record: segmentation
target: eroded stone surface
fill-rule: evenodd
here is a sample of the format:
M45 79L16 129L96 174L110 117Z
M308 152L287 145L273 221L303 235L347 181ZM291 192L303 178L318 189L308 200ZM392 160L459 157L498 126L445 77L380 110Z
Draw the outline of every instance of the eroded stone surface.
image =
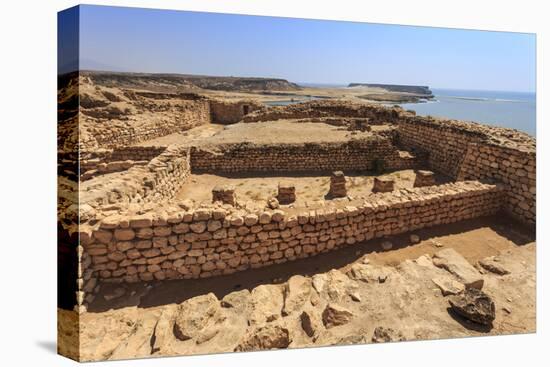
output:
M490 326L495 318L495 304L491 298L481 290L474 288L468 288L463 292L450 298L449 302L453 311L459 315L471 321L484 325L488 325Z
M375 328L371 341L374 343L378 343L391 342L402 341L406 340L402 333L391 328L388 328L379 326Z
M220 305L219 301L213 293L192 298L181 304L176 314L174 325L174 334L178 339L183 341L189 339L197 337L205 333L208 329L212 329L217 324L224 320L223 312Z
M343 325L349 322L353 316L352 312L345 308L341 306L334 304L328 304L322 313L322 317L323 323L327 329L337 326Z
M257 328L245 336L244 340L235 348L235 351L245 351L287 348L291 341L288 329L287 329L279 325L269 324Z
M448 248L450 249L445 249L438 252L433 256L433 264L448 271L452 274L456 276L458 280L468 288L473 288L482 289L484 281L478 270L475 268L455 250Z

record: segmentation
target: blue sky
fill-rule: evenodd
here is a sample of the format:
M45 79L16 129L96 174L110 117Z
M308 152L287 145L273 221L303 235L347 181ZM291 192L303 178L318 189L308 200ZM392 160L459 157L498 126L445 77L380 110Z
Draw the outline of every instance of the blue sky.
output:
M94 6L80 6L80 68L120 71L179 73L213 75L280 77L295 82L345 84L352 82L361 82L428 85L434 88L534 91L536 80L536 40L533 34L463 30L300 19L142 9Z

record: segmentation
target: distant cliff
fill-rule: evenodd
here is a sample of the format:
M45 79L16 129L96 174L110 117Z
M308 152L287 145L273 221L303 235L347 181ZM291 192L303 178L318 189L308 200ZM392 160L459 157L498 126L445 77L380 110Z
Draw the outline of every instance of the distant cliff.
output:
M81 71L81 75L89 76L96 83L100 85L119 87L155 87L157 90L163 87L167 88L186 89L199 89L230 91L290 91L302 89L298 85L290 82L284 79L251 77L230 77L208 76L180 74L161 74L139 73L106 72L102 71Z
M361 86L375 88L381 88L391 92L409 93L428 96L432 96L432 92L428 86L404 85L384 84L362 83L350 83L347 87L357 87Z

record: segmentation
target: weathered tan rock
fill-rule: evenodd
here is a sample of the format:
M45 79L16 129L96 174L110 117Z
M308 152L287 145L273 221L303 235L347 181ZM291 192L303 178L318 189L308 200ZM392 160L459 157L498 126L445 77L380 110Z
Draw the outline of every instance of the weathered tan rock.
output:
M250 295L250 291L247 289L243 289L243 290L232 292L226 295L221 301L222 308L223 307L236 309L239 312L248 312L248 306Z
M415 180L413 185L414 187L418 187L431 186L436 185L434 173L430 171L424 170L418 170L417 172L416 170L416 175Z
M458 280L466 286L466 288L473 288L482 289L484 281L478 270L474 268L471 264L453 249L449 248L440 251L435 254L433 258L433 262L435 266L442 268L446 270L457 277Z
M98 230L93 233L93 237L101 243L106 244L108 244L111 240L113 236L113 234L111 231L103 230Z
M279 207L279 202L277 198L271 197L273 198L268 199L267 206L268 208L273 209L278 209Z
M250 325L257 325L276 320L280 318L284 302L283 297L283 292L281 286L277 285L260 285L252 290L250 296L250 311L249 321Z
M443 296L454 295L458 294L464 290L465 288L464 284L452 279L445 277L440 276L438 277L432 278L432 282L441 290Z
M398 341L405 341L406 339L399 330L397 331L391 328L382 327L378 326L380 327L376 327L373 333L372 339L371 339L373 343L395 342Z
M342 171L334 171L330 178L330 184L329 191L327 195L330 198L338 198L347 196L346 181L346 177Z
M258 223L259 219L257 215L250 213L252 214L248 214L244 217L245 225L246 225L250 227L255 225Z
M118 241L127 241L131 240L135 237L135 233L132 229L126 228L124 229L115 229L114 236Z
M310 301L311 294L312 290L311 279L304 277L300 275L295 275L289 278L284 290L284 307L282 311L282 315L288 315L303 308L304 305Z
M356 283L340 271L334 269L326 273L317 274L312 277L312 285L321 297L334 302L339 302L348 298L351 293L355 292L358 286Z
M497 257L493 256L486 258L479 261L479 265L484 269L490 272L500 275L505 275L510 274L510 271L500 262L499 262Z
M181 304L176 313L174 324L174 335L180 340L186 340L197 337L213 328L224 320L223 310L221 308L220 303L213 293L208 294L191 298Z
M337 326L343 325L349 322L353 316L352 312L341 306L334 304L328 304L323 311L322 316L323 323L327 329Z
M296 199L295 186L292 184L285 182L280 182L278 186L278 190L277 199L279 203L279 204L286 205L293 203Z
M152 219L153 219L151 214L146 214L142 215L138 215L134 216L129 219L129 223L130 227L135 228L147 228L152 226Z
M292 341L288 329L285 328L279 325L267 324L253 330L245 336L235 349L235 351L252 351L257 350L280 349L287 348Z
M375 177L372 192L377 193L391 192L394 191L394 187L395 181L393 177L387 176L384 176L380 177Z
M369 283L383 283L387 280L391 273L391 269L385 267L368 264L354 264L349 271L348 274L352 279L362 281Z
M207 226L207 224L206 223L201 221L202 222L196 222L192 223L189 227L194 233L202 233L206 230Z
M212 202L219 202L233 206L235 205L235 187L230 185L224 185L222 186L215 186L212 191Z
M311 308L304 310L300 315L300 323L302 328L308 337L315 339L318 335L320 331L322 326L322 322L316 310Z

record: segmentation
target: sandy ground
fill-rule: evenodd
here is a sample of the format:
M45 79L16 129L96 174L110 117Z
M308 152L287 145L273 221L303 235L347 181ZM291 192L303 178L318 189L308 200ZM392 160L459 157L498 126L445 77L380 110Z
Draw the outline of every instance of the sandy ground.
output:
M250 317L255 317L254 298L256 293L272 292L271 297L280 297L289 279L304 275L306 279L338 275L338 281L332 285L337 292L352 290L360 301L354 301L345 297L334 300L331 294L320 293L314 306L303 305L311 313L321 312L327 303L336 302L354 314L348 324L328 329L318 325L318 337L310 339L304 332L299 322L301 309L286 316L280 314L282 306L265 300L256 305L263 312L274 311L277 317L266 325L277 325L289 330L291 342L288 348L369 342L375 326L389 327L402 333L407 340L412 340L534 332L536 327L535 256L536 249L532 235L515 223L501 217L477 219L415 232L423 239L419 244L410 245L408 234L390 238L394 246L390 251L382 251L380 239L370 241L309 258L221 277L188 281L184 280L126 285L124 296L107 301L100 294L88 313L81 316L81 359L114 359L166 355L208 353L231 351L256 327L250 325ZM434 276L451 276L447 272L426 262L430 255L445 248L453 248L473 265L489 256L498 256L500 263L511 272L506 276L479 270L485 282L483 289L496 304L496 317L492 327L484 328L460 318L449 311L448 297L443 296L432 280ZM219 299L240 299L245 304L251 302L252 311L235 308L223 308L225 319L211 340L195 339L180 341L174 338L171 330L180 303L211 292ZM386 274L388 279L382 283L353 280L346 275L351 267L364 262L365 256L369 261L369 270ZM61 348L69 348L76 316L74 312L59 310ZM103 286L101 294L110 294L115 286Z
M209 174L192 174L176 195L176 199L187 199L191 198L197 202L209 202L212 198L212 188L218 185L234 185L237 200L245 202L254 202L263 205L268 199L277 195L277 189L280 182L295 184L297 201L292 205L300 208L317 201L324 201L330 185L330 171L323 176L318 176L319 172L311 175L298 173L281 176L276 175L260 177L235 175L231 176L224 176ZM355 198L364 197L371 195L375 174L362 172L346 172L348 195ZM415 170L400 170L385 174L394 178L396 188L412 188L415 180ZM448 180L442 176L436 176L436 183L441 184Z
M214 124L208 124L204 125L198 126L180 133L175 133L142 142L136 144L136 146L168 146L172 144L191 144L208 138L224 129L224 125Z
M216 134L212 136L205 142L209 144L216 144L250 142L262 144L277 143L302 143L306 142L310 143L321 142L338 142L349 141L351 137L360 138L373 135L368 132L352 132L343 127L335 126L323 123L307 122L294 122L291 120L277 120L277 121L246 123L239 123L227 126Z
M262 144L276 143L333 142L341 142L348 141L352 138L356 139L371 136L370 132L349 131L345 128L322 123L295 122L291 120L279 120L275 121L250 123L238 123L230 125L210 124L202 125L180 133L175 133L158 138L138 143L137 146L167 146L171 144L200 144L211 145L248 142ZM385 130L385 126L375 126L376 131Z

